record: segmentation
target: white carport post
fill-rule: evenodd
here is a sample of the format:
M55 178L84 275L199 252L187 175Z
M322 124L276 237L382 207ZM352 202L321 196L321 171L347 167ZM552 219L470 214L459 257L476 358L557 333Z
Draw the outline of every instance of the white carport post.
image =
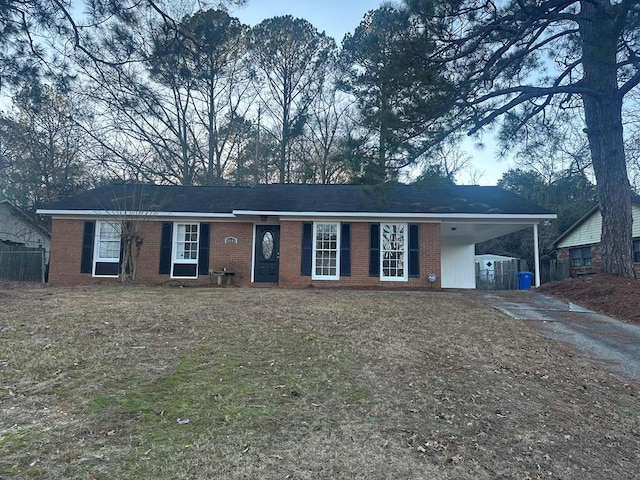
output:
M535 278L535 286L536 288L540 287L540 263L539 252L538 229L538 225L537 223L533 225L534 248Z

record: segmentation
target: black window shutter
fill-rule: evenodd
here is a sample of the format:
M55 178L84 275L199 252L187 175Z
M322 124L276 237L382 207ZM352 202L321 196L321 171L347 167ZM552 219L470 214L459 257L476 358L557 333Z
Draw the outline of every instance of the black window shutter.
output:
M125 250L126 246L125 243L125 234L131 234L133 229L133 221L126 221L122 223L121 238L121 243L119 261L119 265L122 265L124 258ZM130 269L131 265L127 264L126 274L131 274ZM120 272L120 268L118 268L118 275Z
M311 276L312 272L312 268L313 234L313 223L303 223L302 236L301 263L301 276Z
M420 277L419 242L419 224L409 224L409 277Z
M341 232L340 259L340 275L343 276L347 276L347 277L351 275L351 224L347 223L341 223Z
M85 221L84 225L82 243L81 262L80 273L92 273L93 254L95 227L95 221Z
M370 245L369 268L369 276L380 276L380 223L371 223L370 226Z
M171 266L172 242L172 231L173 223L167 222L162 224L161 236L159 270L159 274L170 274Z
M206 223L201 223L200 226L198 262L198 275L208 275L209 271L209 254L210 232L210 224Z

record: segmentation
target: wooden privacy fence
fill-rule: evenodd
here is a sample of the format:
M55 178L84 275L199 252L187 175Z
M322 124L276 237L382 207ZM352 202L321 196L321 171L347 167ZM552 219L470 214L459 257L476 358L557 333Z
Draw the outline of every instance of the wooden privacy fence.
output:
M29 248L18 246L8 245L0 243L0 278L15 281L44 282L46 269L45 260L45 250L40 248Z
M551 260L550 263L549 273L550 281L558 281L566 279L570 277L570 264L569 260Z
M518 289L518 272L528 271L528 266L525 260L515 260L497 261L493 263L492 268L480 268L483 266L479 263L475 263L476 281L476 288L480 290L513 290Z

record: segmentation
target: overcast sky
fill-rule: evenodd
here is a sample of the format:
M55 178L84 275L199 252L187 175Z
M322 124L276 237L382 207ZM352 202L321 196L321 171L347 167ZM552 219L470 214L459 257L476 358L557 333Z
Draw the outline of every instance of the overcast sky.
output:
M287 14L307 20L319 30L334 38L339 46L345 34L353 32L360 22L366 12L377 8L386 2L379 0L248 0L245 7L232 9L231 14L239 19L243 23L253 26L259 23L264 19ZM508 161L498 159L495 145L490 134L485 134L483 140L486 146L480 150L474 148L474 140L465 141L465 150L472 158L472 169L482 173L478 183L482 185L495 185L497 181L510 166ZM462 175L457 177L458 183L469 183L469 175Z

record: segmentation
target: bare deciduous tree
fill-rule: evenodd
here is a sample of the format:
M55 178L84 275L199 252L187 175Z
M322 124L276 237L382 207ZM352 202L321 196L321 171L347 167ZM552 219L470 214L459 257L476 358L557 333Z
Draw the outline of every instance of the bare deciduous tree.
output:
M330 54L335 47L335 41L319 31L306 20L285 16L265 20L252 29L251 36L251 55L259 74L256 78L259 93L263 103L265 116L269 118L270 124L265 121L265 130L279 143L278 167L280 184L290 181L288 165L291 159L291 143L303 133L312 103L319 93L322 87Z

